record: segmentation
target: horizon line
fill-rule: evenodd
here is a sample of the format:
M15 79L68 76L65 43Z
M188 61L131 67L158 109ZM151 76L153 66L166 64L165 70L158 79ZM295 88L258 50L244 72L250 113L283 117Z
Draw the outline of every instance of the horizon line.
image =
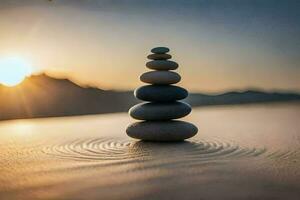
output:
M130 92L136 90L134 89L109 88L111 89L104 88L100 88L102 87L95 84L87 83L82 83L82 81L78 81L71 77L67 75L58 75L48 74L50 73L46 71L42 71L40 72L33 73L25 78L19 85L22 85L23 82L31 78L35 77L44 76L48 77L52 79L61 80L65 80L70 82L82 88L92 88L106 91L125 92ZM291 89L265 89L257 87L252 87L251 86L241 89L236 89L234 88L226 90L212 92L210 91L197 91L193 90L188 92L191 94L195 94L216 95L220 95L232 92L238 92L240 93L252 91L258 92L269 93L291 93L295 94L300 95L300 91L295 90ZM4 85L0 83L1 88L2 87L9 88L13 89L15 87L9 87Z

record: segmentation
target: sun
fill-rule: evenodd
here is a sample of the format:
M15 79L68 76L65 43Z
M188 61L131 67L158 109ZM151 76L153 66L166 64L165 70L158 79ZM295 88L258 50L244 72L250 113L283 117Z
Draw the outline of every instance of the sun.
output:
M28 76L32 73L30 64L24 59L23 59L19 57L9 57L5 58L0 58L0 84L2 84L6 86L11 87L15 86L19 84Z

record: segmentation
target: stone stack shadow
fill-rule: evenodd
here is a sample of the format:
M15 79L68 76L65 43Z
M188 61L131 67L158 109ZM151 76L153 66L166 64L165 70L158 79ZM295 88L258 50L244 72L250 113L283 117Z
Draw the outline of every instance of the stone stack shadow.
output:
M126 132L131 137L147 141L181 141L194 136L198 131L197 127L190 123L173 119L178 119L187 116L192 110L190 105L180 101L188 96L188 91L182 87L171 85L180 82L181 76L177 73L169 70L175 70L179 67L177 63L169 60L173 57L168 54L169 49L165 47L156 47L151 50L152 53L147 58L153 60L146 63L147 68L153 70L140 75L140 81L150 84L137 88L134 93L136 98L148 102L144 103L141 103L132 107L129 111L130 116L135 119L144 121L136 122L128 126Z

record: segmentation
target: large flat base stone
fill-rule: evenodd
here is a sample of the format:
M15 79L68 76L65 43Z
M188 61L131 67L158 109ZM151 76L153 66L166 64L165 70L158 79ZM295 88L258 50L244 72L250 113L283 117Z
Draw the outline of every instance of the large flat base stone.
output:
M147 121L137 122L129 125L126 130L128 136L138 139L146 141L159 141L163 142L182 141L189 138L193 137L198 131L197 127L194 125L190 123L182 121L176 120L170 120L168 121Z

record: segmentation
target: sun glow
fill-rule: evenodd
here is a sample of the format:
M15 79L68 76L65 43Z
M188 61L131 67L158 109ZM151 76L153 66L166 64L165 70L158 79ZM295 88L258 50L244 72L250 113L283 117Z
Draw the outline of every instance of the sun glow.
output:
M0 84L2 84L10 87L15 86L22 82L25 78L31 74L31 67L29 63L25 60L21 58L17 57L9 57L5 58L0 58Z

